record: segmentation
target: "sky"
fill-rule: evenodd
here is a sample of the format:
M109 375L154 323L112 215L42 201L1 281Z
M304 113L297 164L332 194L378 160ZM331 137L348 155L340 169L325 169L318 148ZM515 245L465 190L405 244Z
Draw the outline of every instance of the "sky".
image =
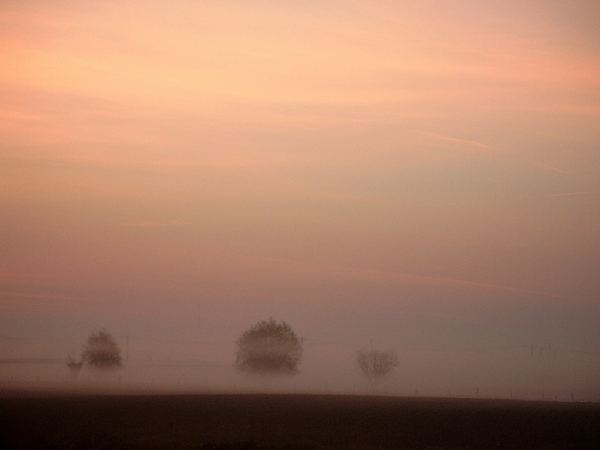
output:
M600 107L600 5L594 1L254 1L5 1L0 4L0 358L54 357L78 350L92 330L107 328L123 346L129 335L132 358L233 361L234 341L254 322L271 317L288 322L307 343L305 373L335 359L339 374L351 370L352 351L370 346L398 351L402 367L440 373L433 386L472 372L493 387L494 362L484 363L467 349L526 349L555 349L563 358L541 372L513 361L503 386L519 385L523 371L557 391L579 389L585 397L600 399Z

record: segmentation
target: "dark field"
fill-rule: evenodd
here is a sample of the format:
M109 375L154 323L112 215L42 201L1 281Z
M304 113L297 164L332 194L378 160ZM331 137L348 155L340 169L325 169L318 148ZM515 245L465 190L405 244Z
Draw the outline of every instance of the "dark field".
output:
M64 448L69 449L137 449L148 448L171 449L175 448L192 449L371 449L432 448L473 449L478 448L593 449L600 448L600 404L508 401L500 400L403 398L358 396L278 395L89 395L69 396L8 393L0 393L0 449Z

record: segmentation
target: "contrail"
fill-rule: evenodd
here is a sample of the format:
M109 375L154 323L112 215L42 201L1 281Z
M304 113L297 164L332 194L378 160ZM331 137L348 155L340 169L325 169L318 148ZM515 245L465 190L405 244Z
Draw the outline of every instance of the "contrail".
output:
M420 130L415 130L417 133L425 135L434 137L439 139L467 145L482 148L488 149L492 148L490 145L476 141L457 138L436 133Z

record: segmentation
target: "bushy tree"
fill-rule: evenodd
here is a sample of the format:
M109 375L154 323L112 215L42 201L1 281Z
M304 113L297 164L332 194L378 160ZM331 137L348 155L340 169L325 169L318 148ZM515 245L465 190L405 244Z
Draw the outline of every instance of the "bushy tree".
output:
M120 366L122 362L121 352L116 342L113 338L107 331L103 329L90 335L82 353L82 359L90 365L99 368L116 368Z
M240 370L252 372L289 373L295 372L301 360L303 349L302 342L288 324L284 322L278 323L272 318L267 321L260 321L245 331L237 341L238 349L236 357L236 365Z
M391 351L383 351L362 349L356 352L356 357L355 361L357 366L370 381L374 382L379 381L384 379L393 372L394 368L398 366L398 358L395 352Z

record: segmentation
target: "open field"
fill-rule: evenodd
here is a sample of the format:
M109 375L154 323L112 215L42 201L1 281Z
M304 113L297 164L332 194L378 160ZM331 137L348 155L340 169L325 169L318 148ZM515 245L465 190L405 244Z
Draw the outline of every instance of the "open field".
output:
M450 448L457 449L486 448L594 449L600 446L600 405L596 403L529 402L500 400L378 397L374 396L278 395L64 395L3 391L0 395L0 449L36 448L97 449L181 448L190 449L340 449Z

